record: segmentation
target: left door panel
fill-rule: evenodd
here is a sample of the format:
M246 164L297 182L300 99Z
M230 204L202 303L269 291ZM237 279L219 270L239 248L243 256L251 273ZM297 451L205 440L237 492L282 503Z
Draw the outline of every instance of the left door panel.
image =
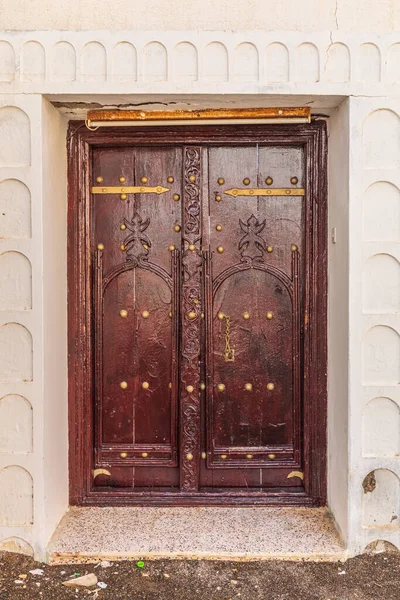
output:
M98 149L93 150L92 179L101 190L91 196L91 255L93 259L95 368L95 444L94 487L172 488L178 486L178 425L177 421L178 389L179 258L180 238L180 201L180 179L173 175L181 172L181 150L173 148L138 148ZM139 188L135 193L106 193L110 186ZM152 191L161 187L164 191Z

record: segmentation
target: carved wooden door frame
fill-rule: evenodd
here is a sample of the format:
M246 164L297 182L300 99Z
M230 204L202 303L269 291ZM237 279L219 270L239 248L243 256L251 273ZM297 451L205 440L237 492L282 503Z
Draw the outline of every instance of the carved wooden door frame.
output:
M81 121L70 123L68 138L68 363L69 393L69 460L70 504L75 505L190 505L265 504L319 506L326 503L327 384L327 144L325 121L302 125L279 125L128 128L102 129L90 132ZM119 490L106 495L92 490L94 418L93 398L94 388L94 360L91 285L91 273L89 237L90 233L90 168L92 147L151 146L182 146L185 150L184 208L182 225L184 242L182 261L185 275L182 279L181 309L183 316L199 309L190 301L192 288L201 286L200 275L195 263L199 260L200 222L195 216L200 208L201 183L197 183L201 169L200 145L247 145L257 142L272 145L301 145L305 148L307 201L305 222L307 255L306 272L308 307L304 324L304 468L305 495L277 496L258 493L248 497L242 494L207 495L198 491L193 483L198 475L198 462L189 458L199 449L200 404L197 390L200 383L200 370L194 367L200 356L200 344L195 344L197 318L183 327L181 346L181 392L180 399L181 463L181 488L178 492L146 493L138 492L134 498ZM196 251L188 251L189 246L196 246Z

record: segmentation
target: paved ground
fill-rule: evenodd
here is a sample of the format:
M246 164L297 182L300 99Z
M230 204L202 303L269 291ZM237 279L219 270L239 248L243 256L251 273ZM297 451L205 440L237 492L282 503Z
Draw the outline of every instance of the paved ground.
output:
M400 556L395 554L384 554L356 557L344 563L298 562L271 561L267 562L250 562L190 561L183 560L167 561L147 561L142 569L134 562L114 563L110 565L46 566L16 554L2 553L0 557L0 600L109 600L382 600L400 600ZM89 588L63 587L62 582L77 574L95 573L101 586L95 585ZM30 574L33 569L42 569L43 574Z

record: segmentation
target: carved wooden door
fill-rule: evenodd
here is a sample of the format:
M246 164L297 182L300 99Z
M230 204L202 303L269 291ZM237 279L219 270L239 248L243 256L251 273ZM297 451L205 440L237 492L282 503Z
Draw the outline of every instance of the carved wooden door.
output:
M86 343L88 367L87 410L88 427L87 464L81 467L85 490L75 491L74 501L90 503L277 503L322 504L325 498L325 262L324 127L320 123L308 126L288 127L222 128L210 134L209 130L136 132L113 137L112 144L85 133L91 143L89 175L84 179L88 190L85 218L87 234L86 322L92 337Z

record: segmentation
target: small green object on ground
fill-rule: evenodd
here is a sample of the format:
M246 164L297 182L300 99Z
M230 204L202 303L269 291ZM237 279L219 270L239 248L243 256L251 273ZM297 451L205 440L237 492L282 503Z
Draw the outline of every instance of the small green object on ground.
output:
M138 561L136 564L137 567L139 568L143 568L145 565L146 564L142 561Z

